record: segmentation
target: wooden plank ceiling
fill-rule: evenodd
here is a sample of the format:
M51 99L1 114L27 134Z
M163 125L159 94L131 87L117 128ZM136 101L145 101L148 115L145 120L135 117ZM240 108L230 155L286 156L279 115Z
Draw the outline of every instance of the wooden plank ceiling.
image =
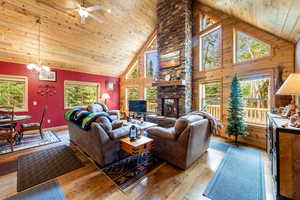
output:
M211 7L222 11L228 14L236 17L240 19L264 30L286 39L294 42L300 39L300 0L197 0Z
M103 9L111 9L111 14L101 11L92 12L106 22L101 24L92 19L88 18L85 25L80 24L78 15L71 12L58 11L55 7L73 7L71 0L0 0L0 60L5 61L21 63L30 63L38 61L38 25L36 25L36 21L40 16L42 21L41 30L41 58L43 63L52 67L105 75L118 76L123 72L143 44L154 30L156 23L156 8L157 0L91 0L85 1L85 6L90 6L98 3ZM47 2L45 4L39 2L39 1Z

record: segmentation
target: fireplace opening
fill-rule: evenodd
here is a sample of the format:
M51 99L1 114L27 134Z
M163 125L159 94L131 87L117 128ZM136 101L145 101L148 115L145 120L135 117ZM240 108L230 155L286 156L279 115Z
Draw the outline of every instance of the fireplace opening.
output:
M169 117L173 117L178 118L179 116L179 102L178 98L163 98L162 101L162 116Z

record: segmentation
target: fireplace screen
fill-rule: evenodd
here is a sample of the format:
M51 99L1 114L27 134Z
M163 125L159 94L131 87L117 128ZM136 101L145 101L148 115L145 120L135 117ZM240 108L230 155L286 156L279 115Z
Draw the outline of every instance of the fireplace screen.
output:
M162 115L166 117L174 117L178 118L179 116L179 112L178 99L174 98L166 98L162 99Z

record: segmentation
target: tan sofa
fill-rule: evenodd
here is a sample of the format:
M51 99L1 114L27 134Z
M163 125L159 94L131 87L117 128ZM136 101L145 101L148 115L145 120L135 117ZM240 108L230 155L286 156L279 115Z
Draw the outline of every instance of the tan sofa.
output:
M148 136L154 139L155 143L153 151L154 154L164 160L182 169L185 169L189 167L199 158L207 151L209 145L211 133L209 125L209 121L198 115L186 115L186 116L179 118L176 122L174 127L170 128L155 127L147 129Z
M120 138L129 136L129 132L130 126L123 126L118 122L109 123L109 120L103 117L99 117L96 122L93 122L89 131L86 131L80 128L75 124L69 121L68 122L69 133L71 141L80 147L80 149L90 156L91 158L101 166L104 166L114 162L120 159L120 153L119 155L120 147Z

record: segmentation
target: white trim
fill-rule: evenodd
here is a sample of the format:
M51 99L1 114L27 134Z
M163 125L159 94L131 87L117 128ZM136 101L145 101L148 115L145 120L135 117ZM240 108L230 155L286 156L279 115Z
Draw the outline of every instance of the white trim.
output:
M6 81L23 82L25 83L24 94L24 107L20 109L15 108L15 112L28 112L28 77L24 76L18 76L12 75L0 74L0 81L2 80Z
M97 98L95 103L101 99L100 95L101 89L101 84L97 82L89 82L79 81L65 80L64 83L64 109L81 108L87 107L89 105L84 105L68 107L67 104L67 100L66 87L69 86L86 86L97 87Z

